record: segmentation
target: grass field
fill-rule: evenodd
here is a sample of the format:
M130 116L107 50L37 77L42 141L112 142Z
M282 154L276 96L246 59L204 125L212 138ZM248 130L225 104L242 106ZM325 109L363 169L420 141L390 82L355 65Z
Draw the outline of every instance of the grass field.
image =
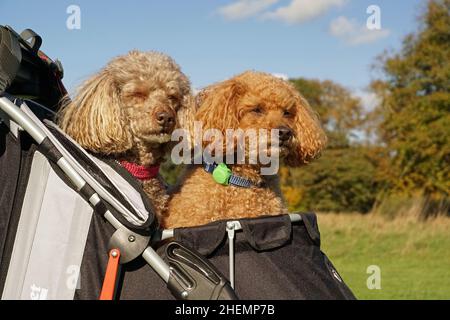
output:
M318 219L322 240L322 249L329 257L345 281L359 299L450 299L450 218L438 218L425 222L419 222L415 219L401 218L389 220L377 215L339 214L320 214ZM366 268L371 265L377 265L381 271L381 289L368 289L366 282L369 275Z

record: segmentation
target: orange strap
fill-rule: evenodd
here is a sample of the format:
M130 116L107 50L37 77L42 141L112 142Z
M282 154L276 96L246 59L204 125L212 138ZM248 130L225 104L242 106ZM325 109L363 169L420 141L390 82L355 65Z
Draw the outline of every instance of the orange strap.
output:
M102 288L100 296L100 300L113 300L115 291L118 274L119 263L120 257L120 250L116 249L112 249L109 253L109 258L104 279Z

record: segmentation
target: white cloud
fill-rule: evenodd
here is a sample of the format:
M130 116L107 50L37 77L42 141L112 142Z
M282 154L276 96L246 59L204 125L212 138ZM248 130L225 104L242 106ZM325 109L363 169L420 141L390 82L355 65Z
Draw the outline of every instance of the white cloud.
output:
M286 6L278 8L275 11L267 12L261 16L265 19L269 19L280 20L291 24L302 23L313 19L323 14L333 7L341 6L345 4L348 0L292 0L290 4Z
M287 81L288 79L289 81L289 78L287 74L281 73L272 73L273 76Z
M218 11L223 17L229 20L237 20L246 18L257 15L263 11L279 1L280 0L239 0L235 2L225 6L219 8Z
M341 16L331 22L330 27L330 33L335 36L340 37L342 37L346 35L355 31L355 24L348 20L346 17Z
M358 45L363 44L372 43L378 40L386 37L390 35L390 29L370 30L364 25L360 25L354 20L350 20L343 16L341 16L336 19L332 21L329 28L329 32L334 36L342 39L347 43L351 45Z

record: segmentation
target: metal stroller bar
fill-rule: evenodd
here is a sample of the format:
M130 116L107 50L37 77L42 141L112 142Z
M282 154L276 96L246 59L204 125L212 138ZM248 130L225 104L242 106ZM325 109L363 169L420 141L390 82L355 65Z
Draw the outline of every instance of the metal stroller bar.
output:
M240 230L242 229L241 225L239 221L229 221L228 223L227 221L226 229L228 234L229 250L229 278L231 285L231 286L234 290L235 284L235 276L234 247L235 231Z
M161 240L164 240L175 237L174 236L174 229L164 229L162 232ZM300 214L292 213L290 214L288 214L291 221L293 223L301 221L302 219ZM228 221L236 224L238 228L234 230L236 230L237 231L242 229L240 222L237 220L233 221Z
M13 120L17 123L20 124L23 129L28 132L37 143L41 144L46 137L45 133L38 127L34 123L31 119L27 116L13 103L9 99L5 97L0 97L0 108Z

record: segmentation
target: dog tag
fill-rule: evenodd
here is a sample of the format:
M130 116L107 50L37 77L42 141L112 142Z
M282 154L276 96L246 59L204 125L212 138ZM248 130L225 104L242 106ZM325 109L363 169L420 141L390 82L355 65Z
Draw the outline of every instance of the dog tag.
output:
M231 170L223 163L221 163L217 165L212 174L214 180L218 183L224 185L228 185L231 174Z

